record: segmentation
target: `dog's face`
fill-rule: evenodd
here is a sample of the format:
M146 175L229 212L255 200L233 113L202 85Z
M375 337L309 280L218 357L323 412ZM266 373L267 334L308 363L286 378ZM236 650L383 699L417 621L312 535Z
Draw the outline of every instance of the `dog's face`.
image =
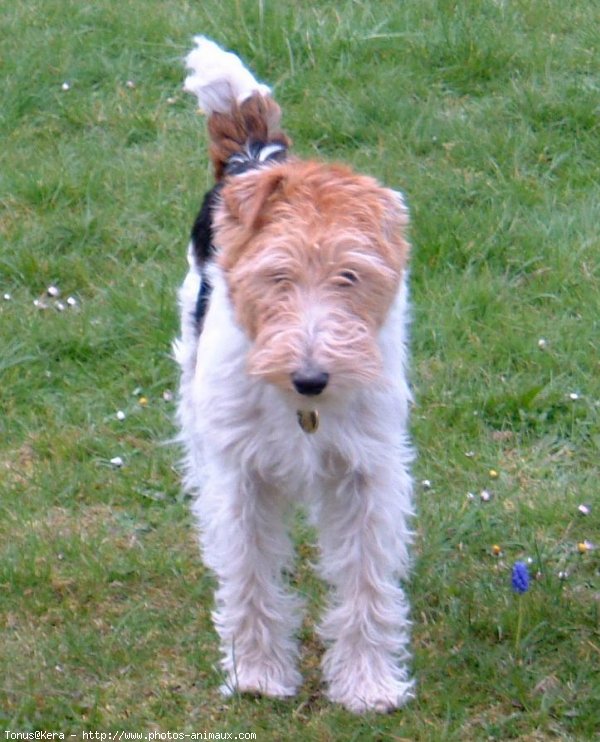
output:
M395 193L379 186L375 181L339 166L292 161L233 178L223 189L222 200L215 217L215 239L237 320L253 344L248 359L248 373L261 377L284 390L309 397L370 382L381 373L381 358L376 338L398 289L409 251L404 232L408 219L405 207Z

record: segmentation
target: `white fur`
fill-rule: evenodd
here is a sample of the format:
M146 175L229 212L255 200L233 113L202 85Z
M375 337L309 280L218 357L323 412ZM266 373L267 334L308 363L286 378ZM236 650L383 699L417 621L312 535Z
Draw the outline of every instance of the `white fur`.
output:
M193 38L197 46L186 56L186 66L191 72L184 82L184 90L197 96L199 106L206 115L216 112L226 113L230 111L232 102L241 103L255 92L265 95L270 94L270 88L258 82L253 75L243 64L237 55L224 50L211 40L201 35Z
M200 278L193 265L180 291L182 335L175 352L182 372L179 418L186 455L186 485L195 495L193 511L199 523L204 560L218 578L214 619L221 641L226 688L283 697L295 694L301 681L296 665L298 650L294 635L301 621L300 600L292 593L283 576L294 555L286 526L292 507L303 503L312 514L319 533L320 574L331 585L331 602L319 631L327 647L322 665L329 698L353 711L388 710L403 705L414 693L407 666L410 624L407 603L399 582L408 572L412 483L409 471L412 454L406 431L410 394L406 379L407 282L403 283L378 339L384 361L382 381L349 393L343 398L325 394L319 397L320 428L313 436L302 431L297 422L298 395L284 392L246 373L247 338L235 321L224 279L217 266L210 269L213 292L201 335L197 338L192 321Z

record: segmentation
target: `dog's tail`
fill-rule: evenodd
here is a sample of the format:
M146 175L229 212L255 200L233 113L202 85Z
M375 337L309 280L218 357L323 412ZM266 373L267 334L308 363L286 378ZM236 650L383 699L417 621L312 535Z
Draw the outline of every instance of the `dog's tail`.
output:
M186 65L190 73L184 82L184 89L196 95L200 108L208 117L208 127L210 138L210 155L213 162L216 180L220 180L226 173L249 162L262 162L285 153L291 142L280 129L281 110L270 94L270 88L258 82L235 54L227 52L206 37L195 36L196 47L187 56Z

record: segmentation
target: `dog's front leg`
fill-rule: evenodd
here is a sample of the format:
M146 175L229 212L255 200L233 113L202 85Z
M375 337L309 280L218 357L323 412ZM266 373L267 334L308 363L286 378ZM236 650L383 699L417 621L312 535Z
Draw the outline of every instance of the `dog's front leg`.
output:
M248 692L280 697L294 695L302 678L296 669L297 649L294 633L298 626L299 600L285 589L282 570L290 561L293 551L286 529L284 515L285 503L276 491L254 477L237 477L229 471L225 478L209 477L194 509L200 521L204 560L217 576L216 608L212 617L220 637L226 681L222 688L223 693Z
M353 712L388 711L401 706L413 696L413 686L408 673L408 648L410 623L408 617L408 605L399 583L399 577L406 575L408 564L407 546L410 539L407 522L410 511L411 482L407 472L400 467L395 473L381 471L368 476L358 473L345 477L342 482L331 483L323 498L319 514L320 542L322 555L321 573L333 588L332 604L324 619L320 632L328 647L322 663L330 700L341 703Z

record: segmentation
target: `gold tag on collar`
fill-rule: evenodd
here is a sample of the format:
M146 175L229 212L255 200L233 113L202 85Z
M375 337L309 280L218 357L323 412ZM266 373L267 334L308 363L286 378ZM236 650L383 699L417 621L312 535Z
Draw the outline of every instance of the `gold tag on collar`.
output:
M319 414L317 410L304 411L298 410L297 413L298 422L301 428L305 433L310 434L315 433L319 426Z

